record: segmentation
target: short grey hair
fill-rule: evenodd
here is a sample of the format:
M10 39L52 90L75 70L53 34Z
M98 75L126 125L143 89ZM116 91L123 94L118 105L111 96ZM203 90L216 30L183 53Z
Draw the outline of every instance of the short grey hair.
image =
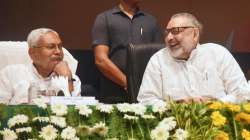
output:
M184 17L188 19L190 19L190 20L193 25L193 26L198 28L200 33L201 34L203 30L203 26L198 20L195 16L189 13L183 12L185 13L180 13L174 14L171 18L171 19L179 17Z
M29 47L31 48L36 47L39 40L41 36L50 32L52 32L58 35L59 34L55 31L49 28L37 28L39 29L35 29L30 32L27 38L27 42Z

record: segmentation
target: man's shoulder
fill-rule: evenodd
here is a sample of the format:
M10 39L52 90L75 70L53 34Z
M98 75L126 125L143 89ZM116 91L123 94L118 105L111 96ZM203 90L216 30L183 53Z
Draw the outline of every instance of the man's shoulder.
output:
M205 44L199 45L202 47L199 47L198 51L201 55L206 56L217 59L217 60L221 60L222 59L226 56L227 57L231 56L231 54L228 49L223 46L218 44L212 43L207 43Z
M144 11L140 11L140 13L142 13L144 18L145 18L151 21L152 23L152 21L157 22L157 21L156 17L149 13Z
M151 14L147 12L143 11L141 11L144 15L151 18L156 19L155 16L154 16Z
M205 44L200 44L200 46L205 47L209 47L212 48L210 47L217 48L215 47L219 48L224 47L222 45L215 43L203 43Z
M222 52L227 52L228 50L223 46L219 44L213 43L204 43L206 44L202 44L200 45L200 49L204 49L202 50L207 51L209 50L211 51Z
M104 16L108 14L112 14L113 12L117 12L118 10L117 6L109 9L107 9L101 12L97 15L97 17L102 16Z
M19 73L23 71L26 71L27 73L28 69L28 65L24 64L11 64L13 65L8 65L1 70L1 73L10 72L14 72Z
M161 49L156 52L152 55L151 59L158 59L163 57L167 57L169 53L169 49L166 47L165 47Z

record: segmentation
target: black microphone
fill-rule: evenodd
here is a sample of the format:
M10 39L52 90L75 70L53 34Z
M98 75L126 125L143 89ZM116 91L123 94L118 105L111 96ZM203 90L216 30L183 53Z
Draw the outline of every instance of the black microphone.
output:
M57 94L57 96L64 96L64 92L61 90L59 90Z

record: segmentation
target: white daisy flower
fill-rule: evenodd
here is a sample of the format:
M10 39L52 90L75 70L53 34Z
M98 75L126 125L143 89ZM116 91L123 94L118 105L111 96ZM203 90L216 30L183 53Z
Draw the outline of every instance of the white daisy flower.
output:
M43 109L46 109L47 107L46 101L42 98L36 98L32 100L34 103L34 104Z
M124 117L124 119L131 120L138 120L140 118L137 116L133 116L125 114Z
M67 110L68 110L67 106L63 104L53 104L55 105L51 105L51 107L52 113L56 114L58 116L62 116L67 114Z
M123 103L121 104L117 104L116 106L118 110L119 111L123 113L126 113L131 111L131 105L127 103Z
M130 113L135 113L137 115L143 115L146 111L146 107L144 105L140 104L133 104L124 103L120 104L117 104L116 106L118 110L119 111L123 113L132 112Z
M117 138L106 138L108 139L104 139L107 140L120 140Z
M101 112L108 113L108 114L112 112L113 110L114 109L112 105L104 104L100 104L102 103L96 105L96 109L100 111Z
M92 114L92 110L86 105L78 105L75 107L78 111L79 109L79 114L87 117L91 114Z
M176 121L173 120L176 118L172 117L167 117L169 118L165 118L157 125L160 126L161 126L165 128L169 131L173 130L176 126Z
M36 117L32 119L33 122L37 121L42 122L49 122L49 120L50 122L49 117Z
M149 115L145 114L147 115L142 115L142 118L145 119L155 119L156 117L154 115L150 114Z
M47 140L55 140L57 138L57 134L58 130L51 125L49 125L47 126L42 128L42 130L38 133L40 134L39 137L44 139Z
M175 132L174 136L178 139L176 140L185 140L188 136L188 132L180 128L178 128Z
M93 132L101 136L105 136L108 132L108 127L105 126L105 123L101 122L98 123L97 122L93 128L92 127L92 132Z
M81 140L77 137L75 137L70 140Z
M169 133L165 128L161 127L156 127L156 128L152 130L150 135L152 139L153 140L167 140L169 137Z
M161 114L170 109L169 105L165 102L159 102L155 104L152 106L152 111L155 113L160 113Z
M66 140L73 140L71 139L75 138L76 134L76 131L73 127L69 126L68 127L62 130L61 137Z
M78 130L77 128L78 133L80 133L86 135L90 135L92 132L92 130L89 126L85 125L82 125L78 126Z
M0 131L0 132L3 136L3 140L14 140L18 139L17 134L12 130L5 128L3 129L5 130Z
M51 119L51 123L56 125L57 126L61 128L65 128L67 124L66 123L66 119L63 117L55 116L51 116L50 119Z
M131 104L131 112L135 113L137 115L143 115L146 111L146 107L142 104Z
M17 124L23 124L28 122L28 117L26 115L20 114L15 116L14 116L8 120L8 127L10 128L16 125Z
M16 133L20 133L24 132L29 133L33 130L32 129L31 127L24 127L22 128L18 128L14 131L16 131Z
M128 140L136 140L138 139L132 138L128 138Z

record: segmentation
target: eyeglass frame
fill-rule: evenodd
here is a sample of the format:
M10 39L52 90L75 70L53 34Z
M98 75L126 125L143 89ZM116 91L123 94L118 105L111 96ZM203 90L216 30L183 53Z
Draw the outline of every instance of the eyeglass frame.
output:
M165 29L165 35L168 35L170 33L173 35L177 35L185 30L185 29L190 28L197 28L199 27L189 26L184 26L182 27L174 27L167 29Z
M44 48L55 51L57 47L59 50L62 50L63 46L61 43L59 44L50 44L46 46L35 46L32 48Z

